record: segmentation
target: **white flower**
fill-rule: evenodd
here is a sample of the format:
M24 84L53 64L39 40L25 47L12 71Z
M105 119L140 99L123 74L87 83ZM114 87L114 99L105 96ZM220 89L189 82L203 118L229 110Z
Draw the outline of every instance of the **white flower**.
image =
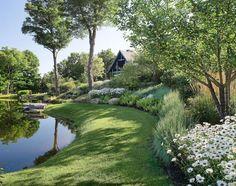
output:
M191 167L187 169L187 172L190 173L193 171L193 168Z
M189 181L190 183L194 183L195 182L195 178L190 178Z
M206 178L202 177L199 173L197 176L196 174L196 181L199 183L203 183L205 179Z
M175 162L177 159L175 157L170 160L173 162Z
M169 148L169 150L167 150L167 154L170 154L172 152Z
M215 183L217 183L217 186L227 186L227 183L226 182L222 180L219 180Z
M206 173L211 174L213 173L213 169L209 168L207 170L206 168Z

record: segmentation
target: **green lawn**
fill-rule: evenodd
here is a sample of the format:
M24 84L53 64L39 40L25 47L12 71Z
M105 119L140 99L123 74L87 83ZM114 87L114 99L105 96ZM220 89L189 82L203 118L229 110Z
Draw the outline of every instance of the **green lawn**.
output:
M161 186L170 185L170 181L160 167L160 164L154 160L150 146L150 138L155 122L155 118L149 114L130 108L119 107L106 105L98 105L80 104L67 103L67 104L55 105L48 107L48 113L53 116L73 120L76 128L78 128L78 135L73 143L45 163L35 168L4 175L3 179L4 185L27 185L25 186L64 185L93 186L118 186L122 185L153 186Z

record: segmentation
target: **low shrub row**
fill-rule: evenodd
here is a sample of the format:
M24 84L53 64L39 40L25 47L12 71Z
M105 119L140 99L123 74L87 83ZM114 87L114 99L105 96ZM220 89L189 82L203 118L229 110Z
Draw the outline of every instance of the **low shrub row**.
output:
M180 96L178 92L171 92L165 96L161 102L161 106L159 112L159 121L158 121L154 131L153 144L154 151L157 156L163 161L166 166L170 166L169 165L171 161L170 156L166 153L166 149L164 145L165 144L172 141L175 137L176 134L184 134L187 130L187 128L190 122L191 121L187 111L185 110L185 106L183 102L180 98Z
M97 90L93 90L89 91L89 93L88 94L90 98L99 98L103 96L115 97L119 97L125 93L126 91L126 89L122 88L102 88L104 89Z

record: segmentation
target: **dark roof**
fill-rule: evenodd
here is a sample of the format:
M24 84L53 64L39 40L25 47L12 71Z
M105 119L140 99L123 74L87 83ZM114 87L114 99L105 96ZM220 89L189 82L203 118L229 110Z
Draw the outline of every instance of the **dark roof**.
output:
M133 62L135 59L136 53L135 52L131 50L127 50L123 51L124 50L119 50L119 51L114 61L109 68L108 72L110 72L113 66L113 65L116 61L120 53L123 57L124 57L127 62Z

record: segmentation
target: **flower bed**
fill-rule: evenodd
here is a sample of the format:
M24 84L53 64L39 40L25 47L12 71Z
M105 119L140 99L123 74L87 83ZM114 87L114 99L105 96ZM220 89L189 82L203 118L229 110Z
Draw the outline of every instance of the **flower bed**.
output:
M96 90L91 90L88 94L90 98L100 98L102 96L108 96L112 98L116 97L120 97L122 95L126 92L126 89L122 88L102 88L104 89Z
M189 130L187 134L182 136L177 133L172 141L172 142L166 140L165 145L170 149L166 152L171 155L172 161L177 163L187 177L189 182L188 186L195 185L206 185L229 186L236 186L236 116L227 116L222 124L216 125L212 125L208 123L200 124L196 125L193 129Z

